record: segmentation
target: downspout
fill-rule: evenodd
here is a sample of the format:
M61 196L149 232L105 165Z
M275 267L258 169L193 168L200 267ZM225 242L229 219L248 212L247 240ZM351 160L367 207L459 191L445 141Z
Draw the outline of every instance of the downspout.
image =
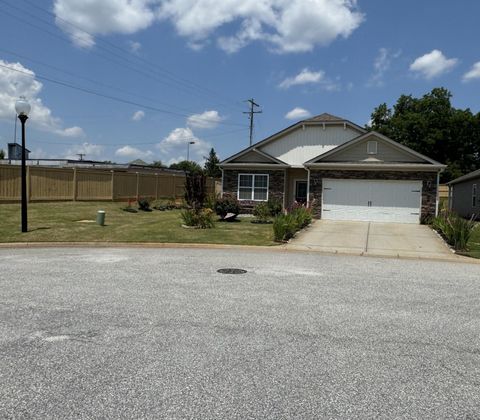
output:
M437 174L437 179L436 196L436 205L435 216L438 216L439 212L439 190L440 180L439 182L440 176L440 171L438 171Z
M221 174L222 172L221 181L221 189L220 196L223 197L224 187L224 170L225 169L221 168Z
M454 190L453 185L450 184L448 187L449 187L448 200L448 207L449 211L452 211L453 209L453 198Z
M310 170L311 169L307 168L307 174L308 172L307 181L307 208L310 207Z

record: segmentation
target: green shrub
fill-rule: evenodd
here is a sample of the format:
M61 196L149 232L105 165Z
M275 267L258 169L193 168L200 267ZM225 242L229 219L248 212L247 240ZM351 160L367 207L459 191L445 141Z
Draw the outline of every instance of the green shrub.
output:
M214 209L217 215L223 220L229 212L235 215L234 219L240 212L240 206L238 200L233 196L229 194L224 194L223 197L217 199L215 205Z
M279 199L275 198L270 198L267 202L267 203L269 210L271 216L274 217L278 215L282 212L283 207L282 203Z
M206 196L204 204L204 207L212 210L215 211L215 207L216 203L219 198L218 194L212 193Z
M150 205L150 201L149 199L145 197L146 198L139 198L137 203L138 203L139 210L150 212L151 210Z
M261 202L255 206L253 210L253 214L255 217L257 222L263 223L267 223L272 215L270 209L270 208L267 202Z
M432 227L439 232L454 249L463 251L467 249L468 242L473 231L476 225L472 219L468 220L464 219L455 213L450 211L442 211L438 216L432 219Z
M194 209L186 209L181 212L181 217L184 225L204 229L213 228L215 223L214 224L213 211L210 209L203 209L199 211L195 211Z
M292 211L291 214L295 217L298 228L301 229L305 227L311 223L312 221L312 216L310 210L303 206L301 206Z
M277 241L287 241L298 231L310 224L312 220L311 209L301 206L294 209L289 213L285 214L280 214L276 216L273 222L274 240Z

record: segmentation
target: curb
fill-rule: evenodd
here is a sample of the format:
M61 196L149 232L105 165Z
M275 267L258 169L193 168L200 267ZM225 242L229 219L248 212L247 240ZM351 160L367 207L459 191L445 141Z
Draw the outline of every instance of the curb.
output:
M191 243L151 243L129 242L17 242L15 243L0 243L0 249L30 249L53 248L124 248L147 249L227 249L247 251L311 253L334 256L357 256L371 258L398 259L406 260L429 261L475 264L480 264L480 259L476 259L453 254L452 257L446 258L423 256L413 256L397 254L380 254L365 252L329 250L319 250L307 246L282 244L284 245L263 246L241 245L215 244Z

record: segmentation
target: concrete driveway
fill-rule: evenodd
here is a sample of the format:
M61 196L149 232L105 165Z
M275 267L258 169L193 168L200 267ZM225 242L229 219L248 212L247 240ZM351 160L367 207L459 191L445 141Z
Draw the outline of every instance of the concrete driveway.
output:
M461 258L452 253L443 240L431 229L425 225L390 223L360 222L318 220L305 230L301 232L286 246L290 249L307 250L364 255L444 259Z

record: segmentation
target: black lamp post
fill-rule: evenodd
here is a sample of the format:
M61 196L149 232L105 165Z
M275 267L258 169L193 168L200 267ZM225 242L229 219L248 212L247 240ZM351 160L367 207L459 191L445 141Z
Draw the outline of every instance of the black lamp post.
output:
M29 103L25 97L20 97L15 104L15 109L19 119L20 119L22 126L22 146L21 169L21 232L28 232L27 211L27 197L26 174L26 156L25 133L25 124L28 118L28 114L30 111L31 107Z

